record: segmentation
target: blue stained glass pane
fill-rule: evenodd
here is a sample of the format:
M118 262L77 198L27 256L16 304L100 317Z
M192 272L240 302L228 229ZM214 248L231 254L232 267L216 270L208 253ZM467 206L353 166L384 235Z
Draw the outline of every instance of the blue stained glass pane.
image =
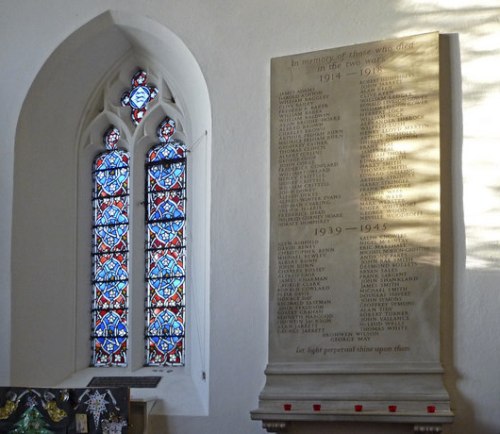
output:
M147 85L148 78L146 71L140 70L133 75L131 82L131 88L122 94L121 101L122 106L131 106L131 118L134 124L138 125L146 115L148 103L157 96L158 90L156 87Z
M182 337L184 334L184 308L178 308L174 309L168 308L155 308L153 309L149 309L149 321L148 334L149 336L176 337Z
M128 280L128 269L127 265L128 261L126 253L117 253L115 254L108 254L96 255L94 262L94 281Z
M154 193L150 193L148 197L148 220L153 221L169 219L181 219L185 218L185 202L182 191L175 190L173 191Z
M169 337L165 338L155 337L151 337L147 339L148 354L146 364L149 366L180 366L184 365L184 337Z
M125 366L127 362L127 304L128 282L128 242L129 222L128 209L129 203L128 194L129 172L127 151L116 148L120 135L118 128L110 127L104 135L104 143L109 150L97 156L94 162L93 209L93 279L92 322L92 343L93 347L92 366Z
M149 191L156 191L178 189L184 188L184 177L185 167L184 163L175 163L164 166L165 165L155 165L150 167L148 171L149 187Z
M127 151L120 149L116 149L111 151L107 151L101 154L96 158L95 165L95 171L115 170L121 168L128 168L129 164L128 161L129 159Z
M116 310L100 310L96 311L94 327L94 335L97 337L124 337L127 335L126 318L126 311L122 309Z
M94 229L95 238L94 239L94 252L100 252L121 251L127 249L128 241L128 225L116 225L114 226L99 226Z
M150 150L148 154L148 161L153 162L159 162L165 160L173 160L183 158L185 154L185 144L179 141L171 140L167 144L163 144L155 147Z
M170 278L150 279L148 287L148 298L149 302L148 307L174 306L178 306L183 303L184 289L184 284L185 280L184 277L174 277Z
M106 366L126 366L127 364L126 352L127 348L127 338L123 337L118 338L93 338L93 352L92 365L97 367Z
M121 309L126 307L127 287L129 282L125 281L107 281L105 282L95 282L96 297L95 298L93 308L96 309L106 309L110 308Z
M94 200L94 222L96 226L94 229L94 239L93 252L97 253L101 252L122 251L127 249L128 243L128 197L115 197L110 198Z
M122 366L126 364L127 329L126 320L126 310L120 309L118 310L96 310L94 313L94 325L93 329L94 353L93 361L95 366Z
M117 197L100 199L94 200L94 223L96 226L114 224L123 224L128 223L128 196L123 197Z
M144 108L151 98L151 93L150 89L146 86L140 86L132 89L129 96L130 100L129 103L132 108L136 109L140 109Z
M156 308L148 310L148 328L147 332L150 350L149 357L149 364L154 365L169 364L174 365L182 363L183 351L184 327L184 308Z
M129 168L123 168L121 169L95 172L95 196L100 197L115 196L124 195L128 193Z
M148 260L149 266L148 279L151 279L165 277L184 276L184 255L177 250L170 249L166 250L148 251Z
M181 247L183 243L183 234L184 220L173 220L175 221L159 222L148 224L148 244L150 248Z

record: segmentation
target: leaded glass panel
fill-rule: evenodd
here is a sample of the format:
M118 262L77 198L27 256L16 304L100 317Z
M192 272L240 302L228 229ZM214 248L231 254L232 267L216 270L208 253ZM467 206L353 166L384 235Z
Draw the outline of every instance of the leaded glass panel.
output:
M171 247L182 247L184 236L184 221L180 220L173 221L169 221L157 222L148 224L148 242L150 247L155 249Z
M146 192L147 196L146 219L146 245L147 267L146 271L147 289L146 316L146 345L147 349L146 362L147 366L171 366L184 364L184 331L185 251L185 195L186 171L185 148L183 143L172 138L175 131L175 122L167 117L158 127L158 138L160 142L148 152L146 166Z
M121 133L115 127L111 127L104 135L105 151L95 158L93 172L93 241L92 252L93 260L92 279L93 289L92 312L92 366L123 366L127 365L128 326L127 322L128 300L128 242L129 220L128 214L129 204L128 192L129 174L129 157L127 151L116 148Z
M142 70L138 70L133 76L131 80L131 88L123 93L121 99L121 104L123 107L130 106L131 110L130 116L134 125L138 125L146 115L147 109L147 105L158 95L158 89L154 86L147 85L148 80L147 73Z
M170 306L176 306L181 304L184 297L184 276L179 277L163 278L149 278L148 291L150 295L150 305L155 307Z
M151 366L178 365L183 364L184 352L184 307L159 308L149 308L148 311L147 345L148 349L147 364Z
M183 248L177 249L168 249L166 250L153 248L148 251L148 262L149 266L147 275L148 279L162 278L175 277L180 277L185 275L184 268L184 259Z
M164 165L160 163L149 167L148 173L149 189L151 192L156 191L165 191L181 189L184 184L184 179L185 167L184 162L180 163L175 163L174 160L163 160L170 162Z
M154 193L150 193L148 204L148 220L164 220L168 218L178 218L180 219L185 217L184 211L185 207L184 191L174 190L173 191Z

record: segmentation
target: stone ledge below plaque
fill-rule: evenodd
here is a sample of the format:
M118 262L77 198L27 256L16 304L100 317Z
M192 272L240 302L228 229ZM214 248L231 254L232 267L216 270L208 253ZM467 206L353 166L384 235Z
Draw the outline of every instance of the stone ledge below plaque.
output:
M413 432L418 433L441 433L443 424L451 424L453 420L453 414L449 409L446 403L437 403L437 405L430 405L422 411L410 411L407 403L400 402L396 404L366 402L362 404L356 403L343 403L344 410L334 410L330 402L295 402L281 403L281 409L277 408L273 412L270 408L265 411L260 409L252 412L252 420L262 420L263 427L269 432L281 433L287 431L290 424L298 422L323 423L349 422L367 424L380 424L384 423L413 425ZM346 409L350 404L351 410Z
M295 366L279 372L283 365L269 365L266 371L267 382L259 398L259 408L251 412L252 420L262 420L264 428L270 432L286 432L288 425L293 422L323 422L388 423L412 425L414 433L423 432L440 433L441 425L452 423L453 418L448 395L442 383L442 375L437 367L426 370L430 365L408 372L389 373L382 369L377 372L354 372L341 374L332 372L298 373L307 371L306 367Z

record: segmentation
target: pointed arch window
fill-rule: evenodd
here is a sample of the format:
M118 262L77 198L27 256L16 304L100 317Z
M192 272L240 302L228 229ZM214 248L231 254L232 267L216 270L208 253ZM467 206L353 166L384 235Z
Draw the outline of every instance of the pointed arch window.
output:
M129 319L128 311L131 300L146 300L145 305L132 307L145 311L144 366L180 366L185 364L185 308L186 262L185 228L186 216L186 148L183 142L176 138L176 122L171 118L166 116L158 126L156 141L146 153L144 166L138 161L129 166L129 152L118 147L121 132L113 125L104 134L105 150L94 159L93 180L92 307L92 367L108 366L121 367L128 365L129 336L139 330ZM140 156L140 152L134 151L135 146L143 146L149 128L136 129L139 124L151 122L148 105L160 92L155 86L149 85L146 72L140 69L132 76L130 89L121 94L121 107L130 107L130 111L120 110L122 123L130 125L128 145L131 155ZM138 228L139 214L129 214L130 192L134 202L144 204L145 234L143 244L129 236L129 226ZM139 287L137 279L129 279L129 270L135 268L129 262L129 249L134 252L134 262L140 259L142 250L145 261L145 286ZM145 190L129 192L129 185L138 185L130 180L145 177ZM129 292L137 295L129 299Z
M92 250L93 264L92 334L92 366L125 366L127 362L128 326L127 322L128 300L127 296L129 280L128 259L129 205L129 153L116 147L121 134L117 128L112 127L104 134L105 151L95 158L93 168L93 246Z

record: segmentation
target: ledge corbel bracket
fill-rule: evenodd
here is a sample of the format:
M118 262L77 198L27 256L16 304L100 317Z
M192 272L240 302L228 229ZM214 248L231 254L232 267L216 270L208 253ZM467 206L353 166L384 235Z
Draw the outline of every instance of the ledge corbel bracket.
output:
M288 423L285 421L263 421L262 423L263 427L267 432L274 433L281 433L286 432L288 427Z
M420 433L441 433L442 431L442 427L441 425L421 424L415 424L414 427L414 432L415 434Z

